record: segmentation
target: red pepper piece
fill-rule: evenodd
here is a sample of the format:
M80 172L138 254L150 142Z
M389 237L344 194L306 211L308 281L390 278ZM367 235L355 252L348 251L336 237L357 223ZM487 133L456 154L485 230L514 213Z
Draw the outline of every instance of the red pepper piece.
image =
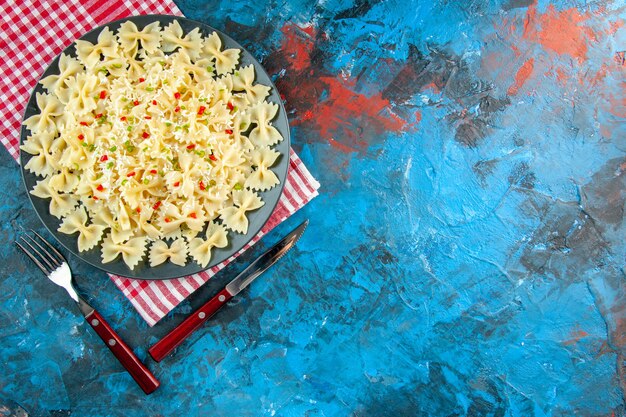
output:
M180 185L180 182L178 181L173 184L176 188L177 187Z
M225 132L226 133L230 135L231 134L233 134L233 130L231 129L226 129Z
M133 171L129 173L128 172L127 177L132 177L136 175L137 174Z
M120 118L121 121L125 121L128 119L124 116L123 116L121 117Z
M176 106L174 110L174 112L179 112L180 111L180 107L178 106Z
M215 154L211 154L209 157L209 159L214 160L212 161L217 161L217 158L213 155Z
M83 134L79 134L78 137L78 139L82 141L83 139L84 141L84 136Z
M136 208L136 212L139 213L141 212L141 208L139 206Z
M139 105L139 101L137 100L136 100L132 103L136 106Z
M92 196L93 201L94 200L98 200L98 197L96 196Z
M194 211L193 213L190 213L189 217L194 218L192 219L197 219L197 215Z
M88 126L88 123L84 121L79 122L79 124L83 126Z
M179 92L177 92L174 94L174 98L177 100L180 99L181 95Z
M153 100L152 103L153 105L157 105L157 101L155 100Z
M202 180L201 182L200 180L199 185L200 190L204 191L205 189L206 191L206 188Z
M100 158L101 163L102 162L106 161L108 160L108 156L106 154L104 155Z
M99 184L96 188L97 190L101 192L104 191L104 187L101 185L103 184Z
M153 206L153 209L156 210L159 208L162 203L161 201L157 201Z
M150 134L147 132L143 132L142 135L143 138L146 139L150 137Z
M171 222L171 219L167 217L163 219L165 220L164 221L167 223Z
M230 102L228 102L227 105L227 107L229 111L233 111L234 109L234 107L232 103Z
M102 90L100 93L99 98L101 99L105 99L107 94L105 90Z
M150 120L151 118L151 116L145 116L145 119Z
M204 106L200 106L198 110L198 115L202 115L206 109L206 107Z
M145 80L145 78L142 77L137 80L141 83L143 83Z
M196 145L195 144L191 144L187 146L186 149L187 149L191 150L195 148Z

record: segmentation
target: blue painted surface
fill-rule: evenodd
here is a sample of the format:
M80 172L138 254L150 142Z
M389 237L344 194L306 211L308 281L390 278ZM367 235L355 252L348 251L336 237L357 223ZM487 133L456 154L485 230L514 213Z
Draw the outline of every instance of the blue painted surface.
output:
M261 59L286 99L295 149L322 184L321 195L261 244L249 259L307 216L311 227L292 252L162 363L147 362L163 386L146 398L87 325L63 293L46 282L9 244L0 247L0 346L4 367L0 381L0 398L21 404L34 416L62 415L367 416L625 416L626 309L624 277L625 93L623 55L626 38L620 1L591 5L577 1L532 4L526 0L455 2L290 1L254 6L248 1L205 2L190 0L176 2L186 15L228 32ZM222 286L243 264L234 265L150 330L105 275L71 259L82 289L144 360L148 347ZM20 225L41 230L20 183L17 167L5 151L0 154L1 239L11 243Z

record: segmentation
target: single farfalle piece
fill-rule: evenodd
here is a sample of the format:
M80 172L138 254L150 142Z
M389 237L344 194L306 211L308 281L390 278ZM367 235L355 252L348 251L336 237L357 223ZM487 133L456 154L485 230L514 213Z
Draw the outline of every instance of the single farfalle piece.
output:
M254 65L249 65L236 71L232 79L233 83L233 89L236 91L245 91L247 100L249 104L254 104L265 99L269 93L271 88L261 84L254 85L255 76Z
M83 40L78 40L75 42L77 55L80 61L84 63L87 68L92 69L97 68L100 63L102 56L111 57L116 56L118 44L115 34L106 26L99 34L97 43L93 44L91 42Z
M141 45L148 53L155 53L159 48L161 44L161 30L158 22L154 22L146 26L140 31L134 23L130 21L125 21L120 27L118 31L119 42L123 50L128 54L129 53L133 57Z
M269 148L262 148L252 152L252 164L257 167L246 180L245 186L258 191L265 191L273 187L279 183L279 180L275 173L269 169L276 161L280 154L277 152Z
M46 94L36 93L36 99L37 105L40 110L40 113L33 115L24 121L24 125L34 134L42 132L56 132L57 129L55 119L62 115L64 110L63 103L55 96L51 94Z
M111 262L117 258L121 254L124 262L132 271L141 260L144 255L146 247L146 238L142 237L138 237L132 238L123 243L116 243L112 240L111 233L104 238L102 245L102 262L107 263Z
M49 183L50 187L56 190L61 192L68 193L73 192L77 187L79 183L79 178L77 173L66 168L63 168L58 172L50 177Z
M150 266L154 267L167 261L168 259L173 263L180 266L185 266L188 253L187 245L184 239L178 238L172 242L171 246L168 247L167 243L162 240L157 241L152 244L149 255Z
M251 211L259 208L265 204L256 193L250 190L242 190L236 190L232 192L232 195L234 206L223 208L219 213L224 224L227 228L236 232L244 234L247 233L249 222L246 215L246 211Z
M198 28L194 29L186 35L184 35L183 31L177 20L175 20L163 30L163 43L162 47L165 52L171 52L180 47L191 59L195 60L199 58L202 47L202 38Z
M270 124L270 122L276 115L278 111L278 105L274 103L262 102L252 107L251 112L251 121L258 125L250 131L249 139L258 147L272 146L282 140L282 136L275 127Z
M223 248L227 246L228 242L226 229L221 225L214 222L210 222L205 235L206 239L198 237L192 239L189 243L189 251L194 260L203 267L206 267L210 261L212 256L212 248Z
M78 204L79 198L77 195L73 194L60 193L50 187L49 182L49 176L43 180L38 181L34 188L30 192L30 194L43 199L50 199L49 210L52 215L60 219L65 216L74 209L74 207Z
M67 90L65 90L67 94L59 98L62 102L66 103L65 110L75 113L78 116L83 116L97 108L97 104L94 95L101 92L97 91L100 83L97 76L85 73L80 73L75 76L71 77L66 80Z
M208 37L204 39L204 46L203 51L211 58L215 60L215 67L217 75L222 75L233 71L239 62L240 53L240 49L227 49L222 51L222 44L221 40L216 32L212 32Z
M33 155L24 167L31 172L41 176L50 176L59 169L58 158L52 153L51 149L54 138L54 134L49 132L43 132L29 136L19 148L27 153Z
M77 244L79 251L82 252L86 251L96 246L102 237L105 227L94 223L87 225L88 217L84 206L79 206L76 210L66 216L57 230L65 234L70 234L79 233Z
M52 74L42 79L40 83L48 92L58 95L60 91L66 89L65 82L69 77L74 76L78 73L84 70L84 68L80 61L66 54L61 54L59 61L59 74Z

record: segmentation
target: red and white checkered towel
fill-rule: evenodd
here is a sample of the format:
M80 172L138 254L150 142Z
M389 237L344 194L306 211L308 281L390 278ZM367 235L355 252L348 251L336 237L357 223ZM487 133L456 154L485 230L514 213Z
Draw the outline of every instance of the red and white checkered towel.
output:
M63 2L36 0L15 1L9 0L0 0L0 18L2 22L0 42L0 118L2 123L0 140L14 159L18 158L19 135L21 119L30 94L49 62L67 46L87 31L111 21L133 15L144 14L167 14L183 16L172 0L144 0L140 1L120 0L106 1L96 0ZM319 184L311 175L297 155L290 151L290 169L283 193L276 208L268 222L257 236L238 253L221 264L202 273L183 278L163 281L140 280L111 276L112 280L123 292L144 319L152 326L183 300L239 255L259 240L261 236L287 218L317 195Z

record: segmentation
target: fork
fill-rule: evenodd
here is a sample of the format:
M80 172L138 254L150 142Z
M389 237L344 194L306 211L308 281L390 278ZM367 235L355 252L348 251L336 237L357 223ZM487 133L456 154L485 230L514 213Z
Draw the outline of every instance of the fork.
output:
M52 282L64 288L76 303L87 321L115 356L146 394L150 394L159 387L160 383L156 378L104 319L99 312L89 305L77 292L74 287L72 274L66 259L52 245L36 232L31 230L34 234L48 249L44 248L36 239L28 235L19 237L24 245L18 241L14 243L37 265Z

